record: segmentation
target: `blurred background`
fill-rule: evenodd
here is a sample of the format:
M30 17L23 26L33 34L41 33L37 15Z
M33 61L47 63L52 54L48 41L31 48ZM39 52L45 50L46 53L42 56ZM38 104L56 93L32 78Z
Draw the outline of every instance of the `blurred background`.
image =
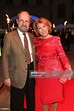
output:
M17 27L16 21L16 17L17 13L23 10L25 10L29 12L31 16L31 22L32 20L30 27L29 26L29 31L34 34L35 34L33 29L32 25L35 20L40 17L44 17L51 21L52 23L52 32L51 34L59 36L61 40L61 42L66 53L71 63L73 70L74 68L74 0L0 0L0 111L5 111L9 110L10 100L9 101L10 95L9 90L10 90L9 88L4 86L3 82L2 69L1 62L2 54L3 40L5 33L11 32L11 31L16 29ZM63 103L61 107L60 105L60 111L63 109L61 109L62 107L64 108L63 111L66 111L66 108L68 108L67 111L71 111L69 110L73 111L74 109L73 105L71 104L69 108L68 104L69 100L73 100L71 101L74 102L73 93L73 88L74 84L73 80L69 83L67 83L66 87L67 89L67 93L70 92L69 95L67 95L66 94L66 98L67 102ZM71 83L71 87L68 87L67 88L68 84L70 86ZM69 96L70 94L71 95L71 99ZM72 89L72 93L71 91ZM72 110L71 109L72 107Z

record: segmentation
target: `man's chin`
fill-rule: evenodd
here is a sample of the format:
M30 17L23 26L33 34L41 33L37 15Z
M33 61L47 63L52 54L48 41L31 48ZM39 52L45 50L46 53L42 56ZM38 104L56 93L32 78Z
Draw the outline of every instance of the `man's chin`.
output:
M25 29L20 30L23 32L27 32L29 30Z

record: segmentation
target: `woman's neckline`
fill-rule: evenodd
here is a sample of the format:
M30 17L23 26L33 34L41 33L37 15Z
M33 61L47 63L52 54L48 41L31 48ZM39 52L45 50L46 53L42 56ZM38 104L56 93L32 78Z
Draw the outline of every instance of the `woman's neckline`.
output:
M40 39L48 39L53 37L52 34L51 36L45 37L37 37Z

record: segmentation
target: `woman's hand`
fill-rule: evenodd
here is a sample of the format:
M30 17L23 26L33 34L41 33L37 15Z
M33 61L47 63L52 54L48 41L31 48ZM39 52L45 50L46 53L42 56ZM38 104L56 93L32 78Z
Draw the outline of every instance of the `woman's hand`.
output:
M64 84L67 80L71 80L72 76L73 78L73 73L72 69L66 69L61 77L60 77L59 81Z
M62 77L58 80L63 84L69 79L67 78L62 78Z

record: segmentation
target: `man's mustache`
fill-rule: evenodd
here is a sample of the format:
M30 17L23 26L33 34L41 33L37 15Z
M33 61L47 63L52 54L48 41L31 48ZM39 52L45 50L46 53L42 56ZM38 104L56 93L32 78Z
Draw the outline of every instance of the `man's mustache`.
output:
M21 27L27 28L27 26L23 25Z

